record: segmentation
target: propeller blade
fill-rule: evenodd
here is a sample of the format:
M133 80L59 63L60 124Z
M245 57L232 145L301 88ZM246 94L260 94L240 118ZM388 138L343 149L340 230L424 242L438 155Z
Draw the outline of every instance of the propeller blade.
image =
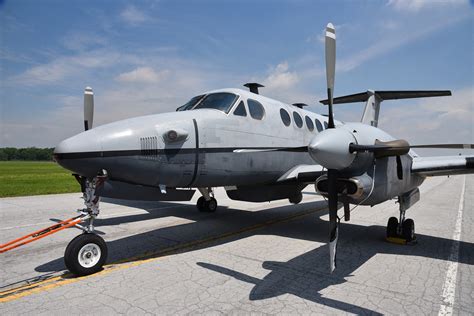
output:
M335 74L336 50L336 36L334 27L332 23L328 23L326 28L325 43L326 74L327 83L328 105L328 109L329 113L328 117L328 128L333 128L335 127L333 115L333 97Z
M422 145L412 145L409 147L414 148L431 148L450 149L474 149L474 144L426 144Z
M338 237L338 220L337 215L338 201L337 182L338 174L337 170L329 169L328 172L328 194L329 216L329 243L330 265L330 271L331 273L335 270L336 266L336 253Z
M84 93L84 127L86 131L92 128L93 124L94 105L93 92L92 88L90 87L86 87Z
M262 148L242 149L236 149L232 151L235 153L246 153L267 152L275 152L279 151L294 152L308 152L308 146L301 146L299 147L291 147L271 148Z
M349 151L350 153L363 151L368 152L373 152L377 158L384 157L393 156L397 156L407 154L411 148L427 148L450 149L474 149L474 144L433 144L411 145L405 140L397 140L385 142L379 141L377 140L374 145L359 145L353 143L349 145Z
M349 153L358 152L373 152L376 158L380 158L384 157L404 155L408 153L410 149L410 144L405 140L401 139L392 141L384 142L376 140L374 145L358 145L353 143L349 145Z

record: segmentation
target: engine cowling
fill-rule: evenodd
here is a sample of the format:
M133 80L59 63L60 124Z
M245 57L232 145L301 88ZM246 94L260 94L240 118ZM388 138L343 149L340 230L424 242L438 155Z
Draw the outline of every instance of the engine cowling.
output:
M337 190L339 195L348 197L350 203L357 204L363 201L369 195L372 188L373 178L367 174L362 174L364 175L348 178L338 178L337 183ZM324 196L328 196L328 180L326 174L316 180L315 187L317 192Z

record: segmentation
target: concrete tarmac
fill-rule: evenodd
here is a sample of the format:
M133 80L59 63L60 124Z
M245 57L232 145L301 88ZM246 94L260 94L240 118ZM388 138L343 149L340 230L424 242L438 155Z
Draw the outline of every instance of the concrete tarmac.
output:
M387 220L391 216L398 216L398 205L390 201L374 207L358 207L352 213L350 222L341 221L336 273L328 274L328 219L326 202L308 185L302 203L292 206L285 200L268 203L247 203L229 200L223 190L217 190L216 197L220 205L216 213L199 213L195 207L198 192L190 203L151 203L115 200L101 203L101 214L96 224L109 249L109 257L103 272L76 279L66 272L62 256L69 241L81 232L76 229L69 229L0 255L0 315L32 314L38 315L87 314L229 314L310 314L443 314L474 315L474 175L428 178L421 187L421 201L407 211L407 217L415 219L417 243L413 245L390 244L384 240ZM49 225L55 220L73 217L75 210L83 207L80 193L0 199L0 244Z

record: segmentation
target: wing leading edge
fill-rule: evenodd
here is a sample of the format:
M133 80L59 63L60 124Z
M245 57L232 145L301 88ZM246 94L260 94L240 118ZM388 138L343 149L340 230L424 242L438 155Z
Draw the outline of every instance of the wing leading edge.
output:
M289 170L277 180L277 183L295 182L300 183L314 183L321 175L325 174L323 167L319 165L314 164L312 165L300 165L296 166Z
M413 160L412 169L412 173L424 176L442 176L460 174L465 174L474 173L474 156L442 156L440 157L415 157Z

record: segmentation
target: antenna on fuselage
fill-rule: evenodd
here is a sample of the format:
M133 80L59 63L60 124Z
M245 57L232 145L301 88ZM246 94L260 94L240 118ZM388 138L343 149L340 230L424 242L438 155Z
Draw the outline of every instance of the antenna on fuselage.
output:
M249 91L256 94L259 94L259 92L258 88L260 87L264 87L264 86L258 83L247 83L243 85L248 88L249 88Z
M303 107L308 106L308 104L302 103L293 103L292 105L301 109L303 109Z

